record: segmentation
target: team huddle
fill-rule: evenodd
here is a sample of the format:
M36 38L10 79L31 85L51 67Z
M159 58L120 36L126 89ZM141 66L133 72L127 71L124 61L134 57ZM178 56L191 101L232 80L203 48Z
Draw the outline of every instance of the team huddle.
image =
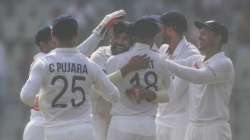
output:
M38 54L34 56L34 61L31 66L29 76L21 91L20 97L23 103L32 108L30 120L24 129L23 140L232 140L231 129L229 122L229 103L234 80L234 70L232 62L221 49L228 39L228 32L226 27L217 21L211 20L204 22L197 21L193 22L195 26L199 31L199 46L195 46L185 38L188 29L186 18L179 12L168 12L161 15L145 16L133 22L125 21L126 12L122 9L105 16L89 37L77 46L77 42L79 34L77 21L72 16L60 16L55 19L52 25L39 30L35 37L35 41L40 50ZM100 42L111 32L110 45L106 46L99 46ZM162 36L163 43L159 48L155 42L156 36Z

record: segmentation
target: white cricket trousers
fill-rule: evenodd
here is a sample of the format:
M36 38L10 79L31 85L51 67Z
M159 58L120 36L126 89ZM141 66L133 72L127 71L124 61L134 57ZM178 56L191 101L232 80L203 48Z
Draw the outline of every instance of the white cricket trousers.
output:
M183 117L176 117L176 118L172 120L173 119L167 119L164 121L162 120L160 121L156 119L156 132L157 140L184 140L187 127L188 122L187 118Z
M168 126L160 123L156 123L156 134L157 140L171 140L171 136L173 129L173 127L172 126Z
M146 116L113 116L111 120L108 132L107 140L156 140L156 131L154 117Z
M44 140L44 128L43 124L32 120L28 122L24 130L23 136L23 140Z
M106 140L107 136L108 129L109 125L109 120L110 122L109 118L104 118L97 114L93 115L93 120L94 134L95 140Z
M85 123L71 124L64 125L49 127L45 127L45 140L94 140L92 124L84 122Z
M231 128L229 123L227 122L222 122L214 121L216 122L204 123L196 123L192 122L188 125L185 137L185 140L232 140Z

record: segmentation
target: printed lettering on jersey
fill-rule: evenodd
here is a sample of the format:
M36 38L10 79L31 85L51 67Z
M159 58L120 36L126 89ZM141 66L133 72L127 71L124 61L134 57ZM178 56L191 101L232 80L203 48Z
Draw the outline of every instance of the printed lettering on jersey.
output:
M84 74L88 74L87 66L85 64L83 65L84 64L71 63L69 62L61 63L57 62L59 63L50 63L49 66L49 72L54 73L52 72L56 72L61 73L59 72L66 73L71 73Z
M52 86L56 85L57 82L62 81L63 85L63 87L57 95L53 100L51 106L54 108L65 108L69 105L66 103L61 103L60 100L66 92L68 90L70 90L72 94L72 95L75 94L75 95L77 94L79 95L77 99L73 98L73 97L70 99L71 103L70 104L74 107L78 107L82 105L85 101L86 99L85 94L85 90L81 87L79 83L81 83L85 82L86 78L83 76L74 76L73 75L72 80L66 78L66 77L62 75L58 75L52 78L51 84ZM78 103L77 101L78 99ZM80 96L82 97L79 97Z
M57 62L55 63L51 63L47 66L49 66L49 72L51 73L55 73L50 83L52 86L56 86L58 84L62 84L62 88L60 88L57 94L54 98L51 105L54 108L65 108L70 105L73 107L78 107L82 105L85 101L86 99L85 95L85 91L81 85L85 82L86 78L83 74L88 74L87 64L74 63L70 62ZM64 95L68 92L66 91L70 91L71 95L70 99L66 100L64 99ZM70 73L71 76L65 76L65 73Z
M153 60L151 60L149 66L149 70L144 73L142 73L136 72L132 77L129 82L132 85L143 87L147 89L153 88L153 90L158 91L157 82L158 82L158 78L157 73L152 69L154 69L154 65ZM144 84L145 86L145 87L143 86Z

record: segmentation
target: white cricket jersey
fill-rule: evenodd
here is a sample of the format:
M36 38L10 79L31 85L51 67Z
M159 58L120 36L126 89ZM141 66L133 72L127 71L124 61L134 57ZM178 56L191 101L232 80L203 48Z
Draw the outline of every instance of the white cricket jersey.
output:
M91 94L92 110L93 118L92 116L95 135L96 140L105 140L109 126L110 113L111 107L111 103L110 103L105 100L93 89L93 94ZM111 50L111 46L102 46L104 47L99 47L91 56L91 60L93 60L105 73L106 71L106 62L111 55L112 55Z
M103 96L103 98L113 103L117 102L119 99L119 94L117 89L112 83L109 79L107 79L103 71L94 63L80 53L77 49L73 48L57 48L48 54L37 61L36 62L31 70L29 78L22 89L21 94L21 98L24 103L28 105L33 106L35 97L39 90L40 90L39 106L46 120L46 125L54 125L61 124L69 122L78 121L90 121L90 115L91 111L90 102L90 92L92 85L99 91L103 91L99 93Z
M95 34L97 33L92 33L87 39L77 46L77 47L81 53L88 57L88 56L92 56L90 55L95 51L98 46L98 45L103 38L102 36Z
M112 56L111 50L111 46L105 46L98 48L91 56L91 60L95 62L105 73L106 71L106 63L108 59L108 58ZM92 113L94 114L96 113L109 112L109 111L111 107L110 103L109 103L105 100L99 95L97 94L93 94L92 99L92 105L93 105L92 109Z
M195 122L220 121L229 121L229 103L233 85L234 79L234 70L232 62L226 55L225 57L224 51L216 54L204 62L200 62L194 63L193 68L183 66L173 62L166 60L166 69L173 73L179 77L188 81L191 82L189 92L191 96L190 107L190 114L189 114L191 122Z
M189 95L187 94L188 90L188 85L190 84L186 81L180 78L173 75L171 77L171 82L170 87L168 91L169 101L168 103L163 103L159 104L157 115L157 122L170 126L175 126L177 122L178 123L182 123L182 124L187 123L188 119L188 109ZM198 55L198 59L200 55L200 54L199 50L192 44L191 43L187 41L185 37L183 37L183 38L180 42L177 47L171 56L168 52L168 45L164 44L160 47L159 52L161 56L165 59L169 59L179 63L181 63L187 66L191 66L192 62L197 59L195 57L191 59L192 56ZM191 58L189 59L186 58Z
M118 102L112 105L112 109L111 111L112 115L142 115L155 116L157 107L157 103L149 102L145 100L144 100L140 103L139 104L129 99L126 94L126 90L130 89L134 85L139 85L148 89L150 89L154 91L158 91L163 89L167 89L169 85L170 76L168 72L166 71L161 71L163 70L162 65L160 60L160 56L158 53L151 50L149 45L144 44L140 43L135 43L133 47L127 52L119 55L113 56L109 59L107 65L107 69L108 73L113 72L119 69L126 64L127 64L132 57L138 55L142 55L147 54L148 57L152 60L150 64L150 68L142 70L129 73L129 74L116 84L121 94L121 97L120 102Z
M91 60L92 60L105 71L106 71L105 68L106 70L106 65L108 58L112 56L111 50L111 46L105 46L98 48L91 56Z
M43 124L44 120L44 116L43 118L41 111L40 113L39 108L33 108L29 111L31 111L30 120L35 121L39 123ZM36 54L33 58L34 61L32 62L31 67L32 68L33 64L34 66L35 61L39 59L40 58L41 58L47 54L40 52Z

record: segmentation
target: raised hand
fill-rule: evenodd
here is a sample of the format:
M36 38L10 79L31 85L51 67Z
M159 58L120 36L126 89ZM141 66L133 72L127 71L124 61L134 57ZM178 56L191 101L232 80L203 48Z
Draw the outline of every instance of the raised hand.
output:
M116 11L105 16L98 26L93 30L93 32L99 35L102 35L105 29L108 29L112 27L112 25L120 21L121 19L122 21L122 18L126 16L126 12L123 10L119 10L117 11Z

